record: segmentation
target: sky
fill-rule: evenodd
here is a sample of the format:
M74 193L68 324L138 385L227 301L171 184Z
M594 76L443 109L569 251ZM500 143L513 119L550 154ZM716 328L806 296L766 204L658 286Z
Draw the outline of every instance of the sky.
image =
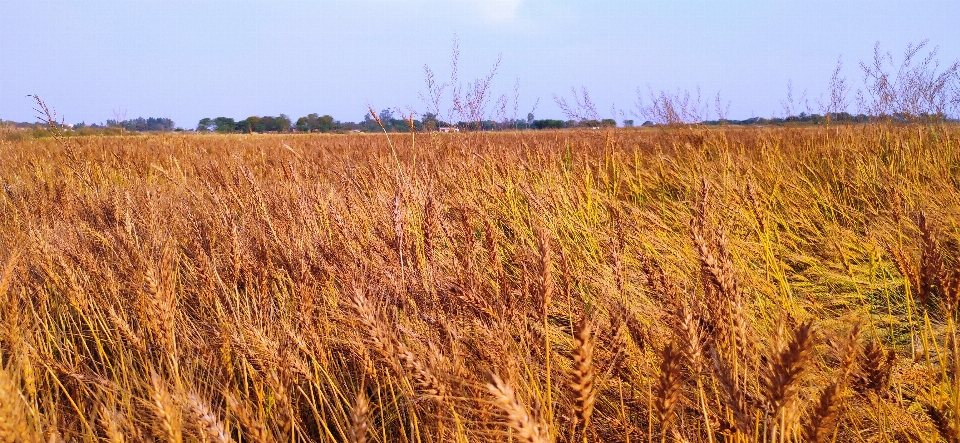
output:
M295 119L310 113L329 114L342 121L361 121L368 106L424 112L424 65L431 67L439 81L450 81L452 42L459 40L458 80L464 85L487 75L499 56L501 62L491 84L492 102L502 95L508 97L507 116L523 118L532 110L537 118L564 118L553 97L572 99L571 87L587 89L601 117L636 119L638 90L700 91L705 102L719 94L733 118L781 116L789 82L797 98L805 91L813 112L840 58L844 75L855 89L863 84L858 62L871 59L875 43L897 55L909 44L929 40L943 62L960 59L960 5L955 1L788 1L440 0L274 1L204 0L1 0L0 5L0 120L37 121L29 93L41 96L67 124L141 117L171 117L179 127L193 128L202 117L243 117L285 114ZM451 106L448 87L441 115Z

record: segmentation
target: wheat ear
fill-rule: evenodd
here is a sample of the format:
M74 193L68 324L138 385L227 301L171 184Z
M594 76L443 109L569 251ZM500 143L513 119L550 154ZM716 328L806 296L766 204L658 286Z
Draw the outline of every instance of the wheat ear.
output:
M661 440L665 439L672 424L673 412L679 400L680 394L683 352L671 341L663 349L660 367L660 373L657 381L654 404L661 426Z
M179 410L165 386L160 376L155 372L151 372L151 396L157 417L160 421L160 424L169 442L174 443L180 443L182 440L182 430L179 418Z
M196 394L191 392L186 398L188 407L193 414L198 423L198 427L206 437L217 443L228 443L233 441L227 433L223 424L219 418L212 410L207 403L202 400Z
M358 393L352 408L351 413L350 443L367 443L368 426L369 402L366 396L361 392Z
M101 405L100 412L100 421L107 439L110 443L126 443L126 438L121 429L120 419L116 411L109 409L105 405Z
M860 329L859 325L855 325L849 334L847 342L842 352L840 363L835 380L822 391L804 429L804 436L809 442L820 443L829 441L836 427L840 417L840 404L858 352L858 342Z
M29 442L34 441L27 427L27 413L25 409L27 405L21 392L7 370L0 367L0 441L7 442Z
M805 322L795 329L791 342L777 355L773 356L768 364L767 372L761 381L766 395L771 407L772 415L780 420L780 430L785 433L792 421L792 407L799 390L799 382L807 366L813 347L813 332L811 322Z
M594 343L595 339L592 330L592 321L585 315L578 324L574 338L573 361L573 367L571 383L571 388L575 396L574 412L577 422L582 428L585 433L592 415L596 399L595 380L595 370L593 362Z
M537 423L516 396L513 388L506 384L496 374L491 374L487 388L494 398L495 404L508 416L508 424L521 441L529 443L545 443L550 441L548 434L540 423Z

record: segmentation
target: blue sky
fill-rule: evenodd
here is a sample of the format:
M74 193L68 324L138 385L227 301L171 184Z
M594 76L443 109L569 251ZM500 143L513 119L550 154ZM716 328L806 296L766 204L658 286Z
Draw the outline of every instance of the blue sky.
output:
M940 48L941 61L960 59L960 4L955 1L605 1L525 0L203 1L143 0L101 1L3 0L0 4L0 120L35 121L29 94L40 94L68 123L105 121L119 116L167 117L189 129L202 117L286 114L294 118L315 112L345 121L362 120L368 102L378 109L389 107L425 109L418 95L424 91L423 65L428 64L442 80L449 78L452 37L460 37L460 80L466 82L485 74L500 53L503 59L492 86L495 95L509 95L508 115L513 113L514 82L519 79L518 115L525 116L539 97L536 118L562 118L552 95L570 96L570 87L587 87L602 117L634 109L637 88L692 90L699 86L705 98L719 93L730 102L731 118L780 115L790 80L798 97L804 89L811 101L824 92L838 57L843 56L846 76L855 88L862 84L857 62L871 58L875 41L897 54L909 43L928 39Z

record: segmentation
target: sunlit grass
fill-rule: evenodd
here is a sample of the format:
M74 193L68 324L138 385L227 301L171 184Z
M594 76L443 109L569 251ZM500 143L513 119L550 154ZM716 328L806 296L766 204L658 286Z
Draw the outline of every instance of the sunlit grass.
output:
M868 441L955 439L960 425L960 390L956 333L960 229L960 131L951 126L860 126L706 129L696 127L598 131L432 134L408 135L170 135L13 140L0 140L0 439L7 441L353 441L392 442L509 441Z

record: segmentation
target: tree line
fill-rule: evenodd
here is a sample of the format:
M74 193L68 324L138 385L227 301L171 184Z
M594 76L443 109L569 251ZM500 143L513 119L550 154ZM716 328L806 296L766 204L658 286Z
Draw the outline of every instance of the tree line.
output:
M474 122L460 121L453 123L442 120L434 113L429 112L420 117L412 115L404 115L390 108L381 110L376 116L368 112L360 122L345 122L335 119L331 116L312 113L295 121L285 114L277 116L253 116L240 120L228 117L202 118L196 128L196 132L231 133L308 133L381 132L439 131L447 128L465 131L470 130L512 130L617 127L617 122L612 119L555 120L551 119L535 119L532 113L528 114L527 119L511 119L499 121L487 119ZM632 126L632 120L626 120L624 126Z

